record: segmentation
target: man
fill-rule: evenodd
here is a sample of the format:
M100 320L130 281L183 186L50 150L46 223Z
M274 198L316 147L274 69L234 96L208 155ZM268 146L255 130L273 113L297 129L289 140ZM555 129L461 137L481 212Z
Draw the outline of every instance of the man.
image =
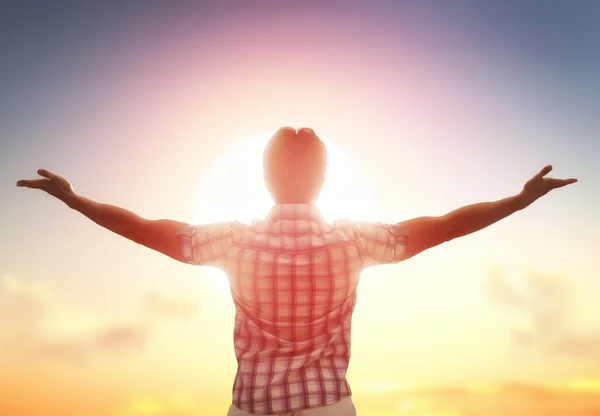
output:
M263 157L264 180L275 204L266 219L254 221L251 225L233 222L193 226L172 220L147 220L121 208L92 201L75 193L67 180L46 170L39 170L40 179L18 181L17 185L46 191L98 224L124 237L185 263L220 267L227 273L236 310L234 336L235 352L238 364L229 416L269 415L320 416L352 416L356 414L346 376L350 355L351 318L356 299L356 290L361 270L369 266L399 262L440 244L482 229L528 206L551 190L576 182L576 179L558 179L546 177L553 167L547 166L525 183L520 193L498 201L469 205L439 217L421 217L395 224L337 221L331 224L325 222L315 204L325 178L327 158L325 145L311 129L286 127L278 130L268 143Z

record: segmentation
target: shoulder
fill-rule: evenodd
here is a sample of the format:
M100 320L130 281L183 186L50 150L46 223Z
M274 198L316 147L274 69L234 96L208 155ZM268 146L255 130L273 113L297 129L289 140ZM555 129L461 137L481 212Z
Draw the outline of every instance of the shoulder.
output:
M176 233L183 236L194 237L192 236L209 238L228 235L237 231L247 229L251 227L241 222L235 221L226 221L222 222L208 223L204 224L190 225L180 228Z
M333 222L334 227L342 229L351 229L360 234L372 234L374 235L383 233L397 236L408 235L408 228L400 223L389 223L373 221L358 221L346 219L340 219Z

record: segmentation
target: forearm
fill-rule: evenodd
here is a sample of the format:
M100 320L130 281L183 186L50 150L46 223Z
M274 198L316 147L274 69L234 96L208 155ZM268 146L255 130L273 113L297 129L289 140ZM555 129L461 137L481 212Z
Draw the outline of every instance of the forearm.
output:
M99 225L128 239L164 254L179 261L185 262L181 252L180 240L177 232L183 228L190 225L182 222L164 219L158 220L147 220L128 210L112 205L100 203L78 195L73 194L63 199L65 203L71 208L81 213Z
M63 200L71 208L78 211L97 224L113 232L138 243L142 243L142 238L140 231L140 223L144 220L134 213L125 209L112 205L100 203L78 195L74 194Z
M466 206L446 214L446 218L450 227L447 240L449 240L467 235L483 229L503 219L516 212L525 208L531 203L523 195L520 194L496 201L479 203Z

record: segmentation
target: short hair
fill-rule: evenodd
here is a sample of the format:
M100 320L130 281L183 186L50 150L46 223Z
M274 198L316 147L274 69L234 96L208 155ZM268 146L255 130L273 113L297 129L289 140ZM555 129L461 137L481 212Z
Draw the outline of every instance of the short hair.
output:
M275 200L288 199L304 199L315 200L321 189L325 176L327 164L327 150L323 141L309 128L301 128L297 130L291 127L282 127L270 138L263 155L264 182Z

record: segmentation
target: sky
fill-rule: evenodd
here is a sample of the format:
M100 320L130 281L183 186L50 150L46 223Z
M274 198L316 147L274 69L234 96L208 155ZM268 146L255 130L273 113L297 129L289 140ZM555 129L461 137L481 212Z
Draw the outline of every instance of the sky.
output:
M10 416L179 416L227 414L236 366L232 343L233 305L215 270L181 264L108 232L44 193L15 187L18 179L33 178L40 167L67 177L80 195L131 210L148 219L166 218L195 223L266 215L269 204L260 179L260 152L265 137L283 125L312 127L329 145L332 159L321 203L328 216L396 222L423 215L441 215L466 204L503 198L518 193L526 180L550 162L557 177L578 177L579 183L551 193L532 206L480 232L442 245L400 264L372 268L363 272L354 316L349 377L358 414L377 416L599 415L600 411L600 176L600 3L594 0L552 1L372 1L366 2L114 2L59 2L3 1L0 7L0 170L0 414Z

